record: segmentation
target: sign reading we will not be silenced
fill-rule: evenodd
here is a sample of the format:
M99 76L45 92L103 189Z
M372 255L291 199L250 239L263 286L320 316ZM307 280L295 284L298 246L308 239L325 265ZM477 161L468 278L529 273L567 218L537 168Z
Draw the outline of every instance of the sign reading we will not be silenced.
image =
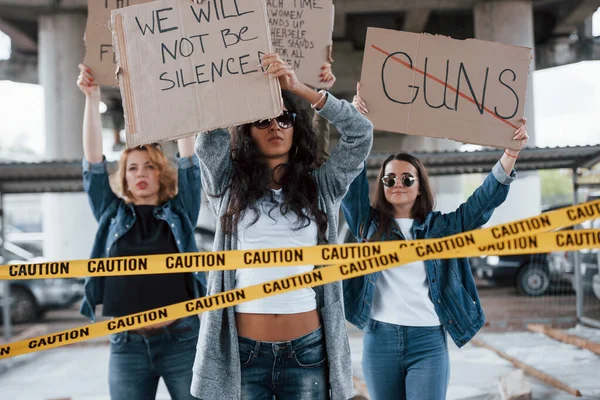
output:
M334 7L331 0L266 0L267 9L271 31L271 38L275 51L286 61L290 64L295 71L300 81L317 88L322 87L320 80L321 67L329 58L330 47L332 43L332 39L334 15Z
M368 27L361 79L361 94L369 109L367 116L377 129L414 135L446 138L462 142L504 148L517 148L518 144L512 138L523 117L530 63L532 58L531 49L527 48L477 40L455 40L449 37L418 34Z
M119 80L126 120L126 139L128 147L159 141L171 140L192 135L198 132L225 127L277 116L282 112L281 92L278 80L265 75L260 65L262 55L271 51L265 5L263 0L204 0L200 5L187 0L159 0L144 4L112 11L113 44L120 70Z
M323 64L329 57L329 47L332 43L334 8L331 0L265 0L271 32L271 39L275 51L296 70L296 74L302 82L315 87L322 86L319 75ZM101 85L117 86L118 82L115 76L116 60L113 50L110 23L111 10L148 3L154 0L88 0L88 14L85 37L86 51L84 62L92 71L95 81ZM218 10L220 5L215 5L214 0L202 0L214 3L212 7Z

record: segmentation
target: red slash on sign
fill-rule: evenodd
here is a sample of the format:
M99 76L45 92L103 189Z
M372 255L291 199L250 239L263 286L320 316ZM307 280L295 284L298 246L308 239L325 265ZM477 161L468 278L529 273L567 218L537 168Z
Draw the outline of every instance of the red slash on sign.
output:
M408 63L394 56L390 57L390 58L394 60L408 68L413 70L440 84L445 86L452 91L456 93L463 98L474 104L479 107L478 103L472 98L465 94L461 92L457 91L457 89L441 80L438 78L415 67L413 67ZM500 117L494 112L487 107L483 107L484 110L495 118L512 127L517 130L517 127L509 121ZM373 48L378 51L389 57L391 55L390 54L376 45L372 45Z

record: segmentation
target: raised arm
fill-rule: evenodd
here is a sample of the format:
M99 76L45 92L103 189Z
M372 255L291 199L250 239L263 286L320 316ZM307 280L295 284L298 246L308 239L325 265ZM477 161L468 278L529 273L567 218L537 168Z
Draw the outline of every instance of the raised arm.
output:
M299 81L295 73L289 64L282 61L279 55L275 53L263 55L262 66L270 75L278 78L282 88L295 94L309 102L318 113L336 127L341 134L341 139L332 153L328 161L319 168L316 178L320 187L328 189L323 193L330 196L333 203L340 201L346 192L350 184L359 173L371 149L373 138L373 127L371 122L362 115L348 102L339 100L332 95L325 92L316 92Z
M177 144L180 158L186 158L190 157L195 156L194 148L195 144L195 136L191 136L177 140Z
M206 194L214 214L218 215L222 197L216 197L223 193L231 180L232 170L231 147L231 140L229 132L223 128L211 131L199 133L196 139L195 149L200 165L202 180L202 187Z
M354 108L351 104L344 100L339 100L328 94L327 102L318 113L335 126L341 135L339 142L332 151L328 160L321 168L322 176L332 196L332 200L344 196L350 185L362 170L363 164L370 153L373 141L373 126L371 122Z
M100 90L97 84L95 83L90 70L85 65L79 64L80 74L77 81L78 86L85 95L86 99L83 124L83 137L84 157L82 166L83 168L83 175L84 189L88 196L88 198L94 217L99 221L105 211L119 200L110 187L107 166L102 153L102 128L99 108L100 100Z
M370 217L371 212L371 208L369 196L369 185L367 177L367 167L365 162L362 171L354 180L351 184L342 202L342 211L350 229L355 238L360 241L361 231L360 233L361 226L367 223Z
M516 173L513 168L517 159L521 149L525 147L529 138L526 127L526 119L523 119L523 125L516 130L513 140L519 141L519 146L518 150L506 150L499 161L495 165L483 184L455 211L441 216L447 227L458 233L467 231L478 228L489 221L494 210L504 202L508 194L510 182L511 184L516 177Z
M85 95L86 99L84 112L83 127L83 147L85 159L91 164L103 162L102 143L102 130L101 117L99 109L101 95L99 86L95 83L89 68L82 64L79 65L80 73L77 82L80 89Z
M178 169L178 193L176 198L180 203L184 211L188 216L194 227L197 222L201 205L201 177L199 161L194 151L195 136L190 136L177 141L179 151L176 158Z

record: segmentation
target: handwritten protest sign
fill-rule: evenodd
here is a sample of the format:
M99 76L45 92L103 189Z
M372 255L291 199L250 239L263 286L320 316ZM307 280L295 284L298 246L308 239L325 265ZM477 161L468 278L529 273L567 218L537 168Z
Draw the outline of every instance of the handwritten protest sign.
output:
M263 0L205 0L200 5L187 0L161 0L112 11L113 43L121 71L119 80L125 113L127 143L129 147L151 142L177 139L201 131L230 126L279 115L283 108L278 80L264 74L259 64L261 55L271 51L265 5Z
M88 0L88 15L85 36L86 51L85 55L84 62L91 70L96 82L101 85L108 85L117 86L119 81L115 78L116 62L112 45L112 34L110 28L111 11L115 9L146 3L152 0Z
M368 28L361 78L361 94L370 110L368 116L376 129L414 135L447 138L462 142L505 148L517 148L518 144L511 139L523 116L529 68L532 49L476 40L455 40L447 37L418 34L375 28Z
M319 75L323 64L328 60L332 39L334 15L334 7L331 0L266 0L267 8L271 30L271 37L274 49L278 54L294 68L299 79L304 83L318 88L322 86Z

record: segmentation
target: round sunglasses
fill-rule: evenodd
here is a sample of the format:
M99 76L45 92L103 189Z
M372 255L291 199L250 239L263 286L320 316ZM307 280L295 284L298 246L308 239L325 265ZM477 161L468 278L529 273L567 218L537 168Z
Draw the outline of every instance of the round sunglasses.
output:
M292 127L295 122L296 117L296 113L291 113L288 111L284 111L281 115L275 118L279 127L283 129L287 129ZM259 129L267 129L271 124L272 118L268 119L265 119L253 122L254 126Z
M403 187L410 187L414 185L416 178L412 174L408 173L404 173L399 177L394 174L386 175L382 177L382 182L386 187L391 188L395 186L399 180Z

